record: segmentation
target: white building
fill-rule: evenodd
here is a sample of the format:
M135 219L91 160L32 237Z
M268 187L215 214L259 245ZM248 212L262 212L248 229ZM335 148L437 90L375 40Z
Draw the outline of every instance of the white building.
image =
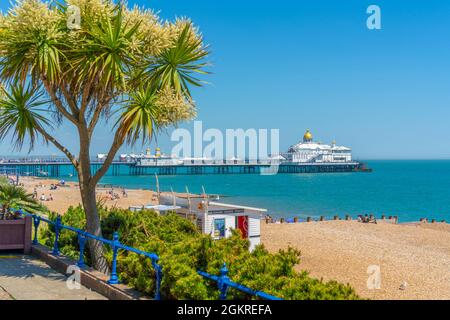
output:
M165 205L177 206L181 209L174 210L180 215L185 217L194 216L198 227L204 234L210 235L215 239L228 238L232 233L232 229L240 229L243 239L248 239L250 243L250 248L251 252L261 241L260 226L262 215L268 212L266 209L256 208L210 201L201 196L192 196L188 197L183 194L172 195L166 193L160 195L160 204Z
M291 146L287 153L283 154L287 161L293 163L341 163L352 162L352 156L350 148L342 146L337 146L334 141L331 145L314 142L311 132L307 130L303 137L303 141Z

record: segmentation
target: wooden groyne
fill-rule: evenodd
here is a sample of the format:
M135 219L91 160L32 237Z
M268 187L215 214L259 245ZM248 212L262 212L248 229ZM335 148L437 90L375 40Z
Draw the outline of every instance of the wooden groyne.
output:
M369 214L353 216L347 214L342 216L337 215L331 216L311 216L301 217L297 216L293 218L281 218L277 219L273 217L269 216L265 217L264 219L267 224L272 223L305 223L314 222L337 221L357 221L367 223L376 223L377 221L381 221L396 224L400 224L399 219L397 215L391 215L387 216L383 214L379 216L379 218L372 214ZM430 219L426 218L420 218L420 221L407 222L410 223L446 223L448 222L442 219L440 220L433 218Z

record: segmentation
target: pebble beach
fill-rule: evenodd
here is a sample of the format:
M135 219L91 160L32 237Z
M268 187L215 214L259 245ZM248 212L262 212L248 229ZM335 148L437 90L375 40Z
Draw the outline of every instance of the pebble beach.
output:
M426 223L394 224L386 222L379 222L375 224L352 221L326 221L318 222L287 224L271 224L261 223L261 235L263 243L269 251L275 252L289 246L301 249L301 261L296 269L308 271L314 277L326 280L336 280L343 283L348 283L354 287L361 297L375 299L450 299L450 225L442 223ZM380 267L381 283L380 289L368 289L367 282L369 276L367 267L376 265Z

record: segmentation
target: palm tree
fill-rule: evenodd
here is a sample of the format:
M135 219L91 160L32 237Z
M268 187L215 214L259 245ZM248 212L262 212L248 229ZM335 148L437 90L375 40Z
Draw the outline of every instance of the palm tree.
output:
M200 86L204 83L194 75L205 74L205 59L208 55L208 51L199 32L189 20L177 20L173 22L163 22L151 11L139 8L129 9L121 3L116 6L112 0L85 0L67 1L78 5L81 13L81 28L71 29L68 22L73 12L65 3L56 5L40 0L21 0L6 15L0 14L0 81L5 89L0 89L0 140L12 135L15 147L21 148L27 140L31 151L38 138L56 146L70 161L77 170L82 201L86 216L88 232L101 237L100 221L96 205L95 186L107 171L120 147L125 144L133 145L139 141L148 142L159 129L195 117L195 108L188 86ZM112 143L103 165L96 172L91 169L90 149L96 127L103 120L112 119ZM65 121L76 127L79 149L78 154L72 153L59 138L52 135L52 129ZM99 241L90 241L89 248L95 269L107 271L106 261L103 257L103 249Z
M42 213L44 210L43 206L36 201L31 194L27 193L24 188L9 184L0 184L0 203L2 207L2 215L4 220L8 217L10 209L21 209L29 213Z

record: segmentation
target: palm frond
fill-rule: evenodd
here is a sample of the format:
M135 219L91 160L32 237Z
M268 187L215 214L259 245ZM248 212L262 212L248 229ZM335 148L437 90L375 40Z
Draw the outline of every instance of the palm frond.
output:
M0 42L1 53L0 62L0 78L10 83L19 81L24 82L30 77L33 84L36 85L39 80L44 78L49 82L53 84L57 83L61 75L62 66L62 62L64 55L63 51L67 45L64 40L64 34L61 30L60 25L56 22L59 18L58 14L51 8L42 2L34 2L27 1L23 2L18 2L16 6L11 10L7 18L11 22L8 28L2 28L3 33ZM33 18L33 14L38 15L42 15L38 21Z
M42 100L43 93L37 88L32 88L30 84L26 87L21 82L11 86L10 91L2 88L3 96L0 96L0 140L4 139L9 133L16 149L21 149L27 137L30 143L30 151L33 147L40 134L37 128L51 127L51 122L42 114L49 111L42 107L48 101Z
M10 209L21 209L27 212L32 213L41 213L45 211L45 208L34 199L32 195L26 192L24 188L9 184L0 184L0 203L3 207L3 209L7 211Z
M86 22L91 24L85 33L85 43L83 47L77 48L70 52L73 69L71 72L75 75L74 82L84 85L90 82L94 82L99 95L104 92L112 94L115 89L125 90L127 73L131 65L135 64L137 60L131 45L134 36L138 31L139 27L139 23L132 25L125 24L122 14L122 8L118 6L115 10L117 14L112 17L103 17L97 21L93 22Z
M181 94L191 96L189 85L200 87L205 83L195 76L195 74L210 74L204 70L209 64L203 60L209 55L208 47L203 45L203 40L201 37L193 38L192 26L188 23L184 28L176 40L173 46L164 50L159 56L148 58L144 67L143 75L149 82L156 83L160 88L169 86Z
M118 110L120 114L119 118L115 125L123 142L126 140L128 144L134 144L141 137L143 143L150 140L158 129L158 125L157 121L160 111L160 109L156 103L157 99L157 88L153 86L142 87L134 91L129 95L129 99L124 107Z

